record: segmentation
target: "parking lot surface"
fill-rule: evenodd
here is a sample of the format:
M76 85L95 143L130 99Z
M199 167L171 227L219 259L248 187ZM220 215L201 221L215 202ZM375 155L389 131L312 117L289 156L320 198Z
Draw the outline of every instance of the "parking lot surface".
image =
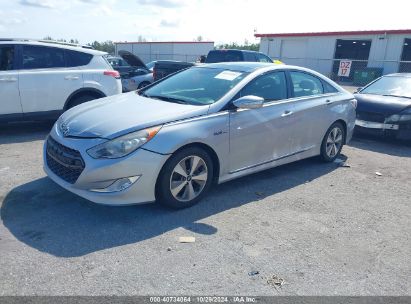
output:
M368 138L356 138L344 148L342 158L346 159L345 166L335 163L324 164L313 158L276 168L217 186L200 204L186 210L174 211L152 204L123 207L109 207L93 204L64 190L45 176L42 169L42 144L52 124L31 123L0 126L0 197L1 211L0 234L0 295L261 295L410 295L411 251L411 146ZM195 243L179 243L179 237L195 237Z

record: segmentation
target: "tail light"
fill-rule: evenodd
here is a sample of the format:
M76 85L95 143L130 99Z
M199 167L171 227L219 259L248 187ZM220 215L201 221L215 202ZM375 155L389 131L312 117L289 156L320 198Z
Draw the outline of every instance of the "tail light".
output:
M104 71L104 75L113 77L117 79L120 79L120 73L118 71L112 70L107 70L109 71Z

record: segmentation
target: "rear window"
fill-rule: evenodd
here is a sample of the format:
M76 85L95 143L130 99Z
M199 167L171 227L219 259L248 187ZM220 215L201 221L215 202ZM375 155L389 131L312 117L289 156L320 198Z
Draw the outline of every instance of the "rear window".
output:
M207 57L205 62L208 63L229 62L244 61L243 55L242 52L238 51L222 50L217 50L215 51L210 51Z
M66 50L66 59L67 67L74 67L88 65L91 60L93 56L93 55L76 51Z

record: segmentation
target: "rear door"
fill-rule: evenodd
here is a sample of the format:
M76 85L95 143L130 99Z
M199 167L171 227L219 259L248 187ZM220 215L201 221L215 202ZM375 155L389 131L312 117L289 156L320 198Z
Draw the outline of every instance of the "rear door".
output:
M334 107L338 104L339 96L338 91L330 85L326 85L325 82L316 76L305 71L291 70L289 73L289 77L293 99L293 118L296 122L296 132L291 138L291 144L294 148L296 153L299 150L308 150L319 146L328 128L336 115L332 115L332 111L339 110Z
M240 93L237 97L252 95L261 97L265 99L265 103L262 108L254 109L238 109L230 113L230 172L234 173L251 167L260 165L289 155L291 150L290 143L290 137L293 134L294 126L297 122L289 115L292 111L292 103L287 99L289 95L289 90L287 90L286 73L283 71L276 71L260 76L249 83Z
M82 87L83 83L81 70L75 67L66 67L66 55L64 49L45 46L29 45L23 45L21 50L22 54L21 70L19 76L19 86L23 113L62 110L66 101L71 93Z
M17 54L15 46L11 44L2 44L0 47L0 96L1 94L0 103L0 115L5 114L13 114L22 115L22 109L20 101L19 88L19 77L17 69Z

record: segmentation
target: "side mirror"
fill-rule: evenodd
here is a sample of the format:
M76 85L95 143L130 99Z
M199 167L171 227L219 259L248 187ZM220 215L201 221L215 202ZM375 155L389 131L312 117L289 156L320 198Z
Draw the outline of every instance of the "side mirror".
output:
M260 108L262 107L264 103L264 99L260 97L252 95L248 95L243 97L242 97L234 101L233 100L233 105L237 107L237 108L246 109L255 109Z
M353 93L359 93L363 88L362 87L358 87L356 91Z

